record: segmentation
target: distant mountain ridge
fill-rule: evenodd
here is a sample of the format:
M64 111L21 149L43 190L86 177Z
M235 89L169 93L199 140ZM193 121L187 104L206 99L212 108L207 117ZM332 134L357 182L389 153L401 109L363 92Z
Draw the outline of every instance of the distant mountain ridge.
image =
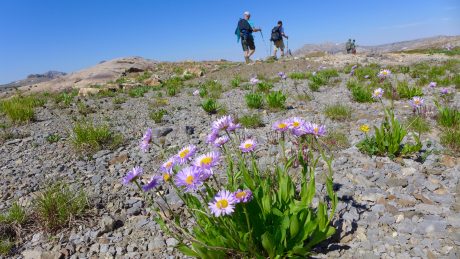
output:
M49 81L67 75L67 73L58 71L50 71L40 74L31 74L26 77L26 79L19 80L6 84L0 85L0 88L7 88L18 87L26 85L36 84Z
M357 43L357 52L361 53L372 52L378 52L383 53L390 52L394 52L406 50L420 49L431 48L444 48L448 46L454 47L456 46L460 46L460 36L436 36L434 37L424 38L378 45L374 46L363 46L359 45L359 40ZM345 52L345 42L340 43L324 42L326 43L312 44L306 44L299 49L294 51L294 55L301 56L316 52L326 52L332 54L341 52Z

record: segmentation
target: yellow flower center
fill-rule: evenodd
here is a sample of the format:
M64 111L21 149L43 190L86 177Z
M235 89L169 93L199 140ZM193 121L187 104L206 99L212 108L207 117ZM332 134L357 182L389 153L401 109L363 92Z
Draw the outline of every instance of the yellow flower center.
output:
M278 128L283 129L287 127L287 124L283 123L279 123L281 124L278 124Z
M296 121L294 122L293 123L294 128L295 127L299 127L300 126L300 122Z
M201 159L200 164L203 165L210 165L212 162L213 161L212 157L203 157L205 158Z
M185 182L189 185L191 185L193 183L194 179L195 178L191 175L190 175L186 177Z
M224 208L228 207L228 201L224 199L220 200L216 202L216 207L220 209L226 209Z
M316 128L315 126L314 131L316 134L319 132L319 128L317 127Z
M243 146L247 149L251 148L253 146L252 143L248 143L250 142L247 143Z
M420 100L416 99L415 101L414 99L414 103L418 105L419 103L420 105Z
M246 196L246 192L245 191L241 191L241 192L236 193L235 197L239 199L241 199L245 197Z
M369 126L367 125L362 125L360 128L360 130L367 133L369 130Z
M165 182L169 181L170 177L171 177L170 174L166 173L164 174L163 175L163 179Z
M166 163L165 164L165 168L170 168L171 167L173 163L170 161Z
M179 153L180 158L185 158L190 152L190 150L189 149L185 149Z

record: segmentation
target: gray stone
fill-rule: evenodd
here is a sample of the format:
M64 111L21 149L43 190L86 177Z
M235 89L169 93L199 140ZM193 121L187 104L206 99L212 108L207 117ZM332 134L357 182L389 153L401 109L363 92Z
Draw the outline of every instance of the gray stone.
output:
M163 238L161 237L155 237L153 241L151 241L148 245L148 251L153 251L162 249L167 246Z
M112 217L108 216L103 216L99 223L100 227L100 233L102 234L110 232L114 229L115 225L115 221Z
M166 241L167 246L170 247L174 247L179 244L179 241L173 238L168 238Z

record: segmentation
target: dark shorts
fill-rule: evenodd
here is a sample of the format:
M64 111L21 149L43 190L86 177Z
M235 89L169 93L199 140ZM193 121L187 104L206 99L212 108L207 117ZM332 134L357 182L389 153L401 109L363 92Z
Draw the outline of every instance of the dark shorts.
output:
M248 35L250 36L242 37L241 43L242 41L242 45L243 51L248 51L249 49L251 50L255 50L255 48L254 39L252 35Z

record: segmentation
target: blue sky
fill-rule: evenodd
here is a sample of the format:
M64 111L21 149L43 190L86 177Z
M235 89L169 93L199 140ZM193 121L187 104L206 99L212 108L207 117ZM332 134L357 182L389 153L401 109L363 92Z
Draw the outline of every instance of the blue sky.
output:
M197 60L214 59L242 60L241 48L233 34L238 19L245 10L249 10L256 26L262 27L267 45L270 31L278 19L283 20L291 49L295 49L306 43L333 42L342 42L351 37L356 39L358 44L371 45L438 35L460 35L460 0L404 0L368 1L364 0L346 1L333 0L311 1L233 0L221 1L211 0L195 1L99 0L1 0L0 5L0 84L23 78L30 73L40 73L50 70L72 72L96 64L101 61L126 56L141 56L149 59L172 61L191 59ZM256 58L265 56L267 50L259 34L256 34Z

